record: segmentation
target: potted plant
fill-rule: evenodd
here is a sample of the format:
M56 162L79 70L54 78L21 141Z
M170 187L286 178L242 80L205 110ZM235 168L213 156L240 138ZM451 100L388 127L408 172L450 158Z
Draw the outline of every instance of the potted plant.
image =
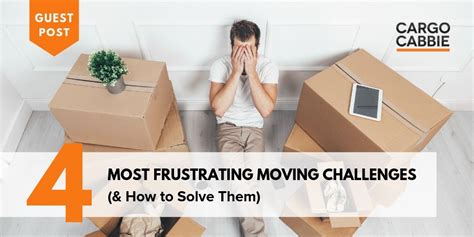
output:
M110 50L106 51L102 50L92 53L89 57L88 64L88 68L90 75L100 80L107 89L111 94L116 94L120 93L125 89L125 85L124 81L123 76L127 74L128 70L123 61L116 52Z

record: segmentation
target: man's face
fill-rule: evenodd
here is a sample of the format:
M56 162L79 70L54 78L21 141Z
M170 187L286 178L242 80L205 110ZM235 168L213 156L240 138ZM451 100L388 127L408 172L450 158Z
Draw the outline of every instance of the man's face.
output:
M254 46L256 42L255 38L253 35L249 40L245 41L244 42L239 39L235 38L234 41L234 47L245 46ZM245 67L244 65L244 69L242 75L246 75ZM258 48L257 49L258 51Z

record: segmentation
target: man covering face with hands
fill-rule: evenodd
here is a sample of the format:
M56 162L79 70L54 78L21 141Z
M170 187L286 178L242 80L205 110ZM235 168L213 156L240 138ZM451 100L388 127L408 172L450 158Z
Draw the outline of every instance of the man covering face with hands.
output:
M258 49L260 37L260 31L257 25L251 21L242 20L233 24L230 35L231 39L232 51L230 56L225 56L219 59L211 65L210 76L211 85L210 92L210 105L216 116L218 125L217 134L217 140L218 150L224 152L264 152L263 129L264 118L269 116L275 107L279 72L275 64L268 59L258 55Z
M233 46L232 54L231 56L232 62L232 66L236 68L237 71L241 71L242 76L246 76L247 74L246 69L247 69L251 72L256 72L256 67L258 55L256 46L252 45L242 44L238 46L237 45Z
M264 118L269 116L275 107L279 72L275 64L265 57L259 56L258 49L260 38L260 31L257 25L249 21L243 20L234 23L231 29L230 36L232 51L230 56L225 56L215 61L211 67L209 79L211 83L209 98L211 107L215 114L217 121L217 147L220 152L265 152L263 128ZM241 224L245 236L265 236L263 220L259 218L240 218Z

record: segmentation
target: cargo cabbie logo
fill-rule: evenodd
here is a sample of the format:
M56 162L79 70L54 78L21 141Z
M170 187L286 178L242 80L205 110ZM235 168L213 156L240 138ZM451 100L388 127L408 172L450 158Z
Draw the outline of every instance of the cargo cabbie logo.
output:
M438 23L434 22L399 22L396 26L396 30L398 34L396 38L397 52L450 52L450 27L449 23L445 22Z

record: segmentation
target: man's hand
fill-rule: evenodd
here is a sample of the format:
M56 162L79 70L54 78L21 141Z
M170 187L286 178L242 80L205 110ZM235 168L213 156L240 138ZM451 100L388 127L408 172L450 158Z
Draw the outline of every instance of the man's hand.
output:
M240 77L244 69L244 47L242 46L239 47L235 46L233 48L231 57L232 71L226 83L218 83L212 82L211 85L209 96L211 108L218 117L223 117L225 113L232 104L235 96Z
M255 106L261 115L264 118L269 116L273 110L276 103L277 89L276 84L262 84L258 75L256 68L258 56L257 48L254 46L247 46L245 53L245 70L249 76L249 80L252 98Z
M242 73L244 69L244 50L245 50L244 46L234 46L232 52L231 58L232 70L232 74L240 76Z
M258 54L256 46L252 45L253 46L246 46L245 48L244 55L245 61L244 59L245 65L245 70L247 74L252 75L250 74L256 75L256 68L258 56Z

